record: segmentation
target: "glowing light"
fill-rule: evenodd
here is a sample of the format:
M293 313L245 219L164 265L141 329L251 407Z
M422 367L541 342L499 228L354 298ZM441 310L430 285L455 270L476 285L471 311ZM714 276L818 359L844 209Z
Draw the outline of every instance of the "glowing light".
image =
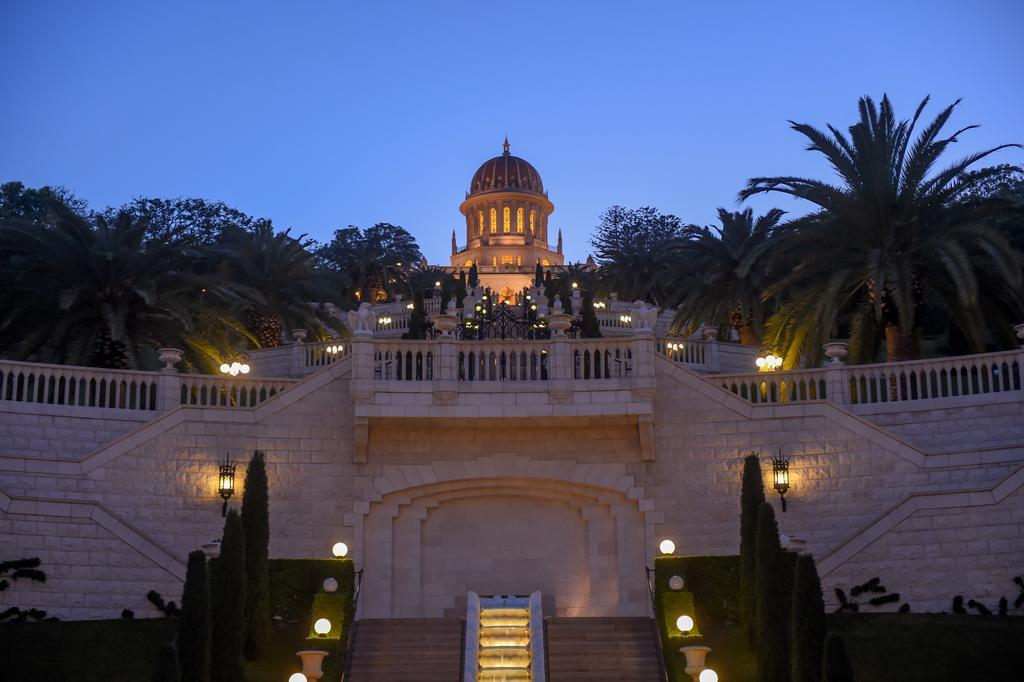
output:
M414 309L414 304L410 302L406 306L406 308L410 310Z
M782 358L771 353L769 353L764 356L756 358L755 363L759 371L766 372L776 371L782 366L783 362Z
M619 319L621 323L626 324L631 324L632 319L630 315L626 314L620 315Z
M342 558L347 556L349 549L346 543L342 542L339 542L334 544L332 548L332 552L335 557Z
M435 281L434 285L435 287L439 287L441 286L441 282L439 281Z
M573 281L571 285L573 289L577 289L578 287L578 283Z
M226 363L222 364L221 364L219 369L221 373L228 373L230 370L230 365Z
M392 318L389 316L382 316L378 318L378 325L384 326L392 324Z
M709 668L702 671L699 676L699 682L718 682L719 677L717 673Z
M329 620L325 618L319 618L314 624L314 631L320 636L326 636L330 631L332 626Z
M684 588L685 582L683 578L679 575L675 575L670 578L669 583L669 587L674 591L678 591Z
M302 672L298 672L293 674L288 678L288 682L308 682L307 678Z
M692 617L687 615L682 615L677 618L676 623L676 628L685 634L688 634L694 628L694 621Z
M329 577L323 581L322 586L323 590L328 593L333 593L337 591L338 587L338 583L336 579Z
M246 363L240 363L236 361L229 364L225 363L221 364L219 368L221 373L236 376L239 374L249 374L251 367Z
M672 555L675 551L676 547L674 542L669 539L663 539L659 545L659 549L663 555Z

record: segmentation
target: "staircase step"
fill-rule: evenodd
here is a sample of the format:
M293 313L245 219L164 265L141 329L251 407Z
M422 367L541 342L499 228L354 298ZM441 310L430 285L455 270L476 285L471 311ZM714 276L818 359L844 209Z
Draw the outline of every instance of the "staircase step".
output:
M555 618L547 619L547 652L549 668L548 682L662 682L662 665L658 652L654 622L648 618Z
M353 682L451 682L461 678L461 654L463 630L462 621L450 619L364 619L356 621L351 659L350 675L345 679Z

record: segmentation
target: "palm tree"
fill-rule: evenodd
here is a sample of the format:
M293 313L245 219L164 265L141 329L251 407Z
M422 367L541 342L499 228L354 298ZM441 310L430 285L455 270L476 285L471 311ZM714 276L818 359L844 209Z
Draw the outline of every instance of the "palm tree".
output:
M188 269L195 255L180 246L164 241L146 241L148 224L125 213L87 218L61 204L53 203L51 218L44 223L13 218L0 225L0 248L4 265L0 293L0 345L19 358L114 368L138 367L155 358L155 348L177 342L193 329L188 295L200 287Z
M246 326L260 348L280 346L283 329L301 327L312 329L322 326L315 301L324 301L331 293L330 284L332 277L327 273L316 269L313 254L307 249L312 242L290 236L290 230L275 233L270 223L263 223L250 230L233 230L227 233L215 252L220 260L220 290L234 292L243 305Z
M793 176L752 178L739 194L741 201L760 193L781 192L813 203L817 212L792 224L778 243L770 247L791 263L791 270L766 291L767 296L787 292L785 301L768 326L771 339L785 348L787 363L793 365L802 355L814 356L820 343L835 333L845 314L856 344L866 348L871 331L877 329L884 337L889 361L912 359L915 354L914 334L921 309L931 305L943 309L980 351L985 347L985 321L979 312L979 299L990 294L979 286L980 272L999 281L1020 305L1021 275L1014 253L1004 235L987 221L1005 207L999 202L972 199L969 192L999 170L985 167L967 176L967 169L996 151L1020 145L1005 144L971 154L936 173L932 170L944 151L974 125L942 137L942 131L960 100L946 108L914 138L914 129L929 99L923 99L911 120L897 120L887 95L878 107L869 96L859 99L859 119L845 135L830 124L827 133L807 124L791 122L791 127L809 140L808 149L823 154L839 176L838 184Z
M727 321L738 333L742 344L755 346L760 343L764 323L770 310L762 295L768 280L771 253L763 247L773 239L784 210L773 209L755 219L752 210L731 212L719 207L718 216L721 226L689 227L677 246L678 258L668 274L678 285L668 303L678 307L673 326L677 328L687 324L694 325L704 322L719 324Z

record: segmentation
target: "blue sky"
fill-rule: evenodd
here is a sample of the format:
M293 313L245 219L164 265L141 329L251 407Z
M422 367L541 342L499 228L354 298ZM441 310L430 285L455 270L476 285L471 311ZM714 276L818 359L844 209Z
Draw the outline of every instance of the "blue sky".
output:
M537 166L556 206L551 226L563 228L569 259L583 259L598 215L611 204L652 205L696 223L710 223L718 206L735 207L736 193L750 175L780 174L826 176L830 171L787 126L786 120L847 125L854 120L858 96L888 92L900 114L908 117L922 96L933 95L932 111L961 96L964 100L954 123L982 123L982 128L965 136L955 155L1003 142L1024 142L1023 3L1016 0L807 2L554 2L350 2L341 0L273 2L56 2L6 2L0 10L0 56L4 65L0 103L0 181L64 185L96 207L121 204L135 196L194 196L221 201L322 240L338 227L387 221L405 226L416 236L431 262L447 262L452 228L464 239L464 225L457 209L477 165L499 152L506 132L516 153ZM799 212L803 207L781 197L753 204ZM1024 154L1004 151L995 161L1023 163Z

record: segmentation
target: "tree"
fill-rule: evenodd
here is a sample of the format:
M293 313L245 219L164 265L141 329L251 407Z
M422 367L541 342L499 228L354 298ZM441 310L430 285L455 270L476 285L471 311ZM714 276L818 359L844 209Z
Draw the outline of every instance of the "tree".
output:
M752 209L733 212L720 208L717 215L721 226L688 227L665 274L676 286L666 282L666 289L672 292L668 300L669 307L679 306L674 326L688 324L694 328L703 323L720 325L727 321L737 331L742 345L758 345L770 308L762 295L769 281L771 252L761 247L772 240L784 211L773 209L755 219Z
M790 618L791 648L790 659L791 673L790 682L820 682L822 674L822 663L827 625L825 619L825 610L820 581L813 556L801 553L795 561Z
M584 338L599 338L602 336L599 323L594 308L593 295L589 290L585 290L582 296L581 307L582 305L581 318L581 336Z
M245 633L246 561L246 544L241 520L237 511L231 510L226 515L220 553L212 573L212 624L211 647L216 654L211 661L211 682L244 682L245 676L242 662Z
M244 643L243 648L245 657L249 660L254 660L260 656L269 642L271 622L269 584L269 513L268 484L265 461L265 453L256 450L247 468L241 510L241 517L245 546L245 572L246 579Z
M741 492L740 582L740 614L746 630L748 641L752 644L756 642L756 558L757 516L760 505L765 502L764 488L758 453L752 453L744 459Z
M410 314L408 330L402 336L402 338L409 339L425 339L428 324L425 312L425 304L422 290L416 290L413 297L413 307Z
M591 243L595 250L596 262L602 267L602 277L607 287L618 292L625 300L640 299L655 303L665 300L665 293L658 276L664 266L670 246L683 237L683 226L679 218L670 214L663 214L651 207L628 209L616 205L611 207L601 215Z
M802 355L816 360L822 343L835 334L841 322L850 326L852 357L870 357L876 332L884 336L888 361L907 360L915 357L915 333L924 308L935 306L956 323L976 350L984 350L987 325L978 302L1000 291L1020 310L1022 276L1017 255L1003 234L987 222L1009 208L1007 200L972 198L971 192L999 173L998 168L967 170L996 151L1020 145L1001 145L971 154L937 172L932 170L941 156L972 124L943 137L942 132L960 100L946 108L914 138L915 127L929 99L922 100L911 120L898 120L886 95L878 107L869 96L859 99L860 118L845 135L830 124L827 133L807 124L791 122L791 127L809 140L808 149L824 155L839 176L839 184L792 176L752 178L739 197L744 200L759 193L778 192L809 201L816 212L793 223L771 248L793 266L764 293L787 295L767 327L771 345L784 348L787 365L794 366ZM981 287L982 280L999 286Z
M423 257L413 236L402 227L386 223L378 223L365 230L352 226L335 231L332 241L317 249L317 257L323 267L344 275L351 288L353 302L375 302L380 292L389 297L394 293L404 289L407 274Z
M147 225L122 212L110 219L100 216L85 218L62 205L54 204L45 229L28 219L7 219L0 228L0 248L7 263L0 275L0 345L21 359L126 369L155 363L156 348L176 343L188 335L193 327L190 299L201 286L189 271L193 253L172 244L146 241Z
M104 214L111 217L118 212L126 212L138 221L148 223L147 241L179 241L194 245L214 246L228 234L237 231L251 231L262 226L270 226L270 221L266 219L257 219L221 202L212 202L196 198L184 198L164 199L139 197L117 209L108 209Z
M826 639L822 666L823 672L822 678L823 682L853 682L853 676L846 648L845 641L842 636L832 633Z
M544 281L544 271L542 266L540 262L538 261L535 268L534 286L539 287L543 285Z
M329 277L316 271L314 256L308 249L313 244L303 236L296 238L291 236L289 230L275 233L270 223L260 223L252 231L230 230L215 251L220 259L220 278L222 286L237 292L244 305L246 324L260 348L280 346L283 328L315 328L320 326L315 307L310 304L331 294L328 288Z
M181 600L181 612L176 643L180 670L181 682L210 682L211 648L211 624L210 591L206 555L201 551L197 550L189 553L184 588Z
M479 284L479 275L477 265L475 261L470 268L468 278L468 284L471 289L477 287Z
M53 187L29 188L20 182L13 181L0 185L0 224L13 220L23 221L45 229L50 223L51 213L55 206L84 218L88 217L89 211L87 203L76 197L68 190L62 187Z
M180 682L180 675L178 661L178 654L173 644L169 643L163 643L158 650L157 657L154 666L151 682Z
M786 560L779 542L779 534L773 508L766 501L758 507L756 550L756 577L757 657L760 682L788 682L790 670L786 635L791 584L787 579L789 573L785 565Z

